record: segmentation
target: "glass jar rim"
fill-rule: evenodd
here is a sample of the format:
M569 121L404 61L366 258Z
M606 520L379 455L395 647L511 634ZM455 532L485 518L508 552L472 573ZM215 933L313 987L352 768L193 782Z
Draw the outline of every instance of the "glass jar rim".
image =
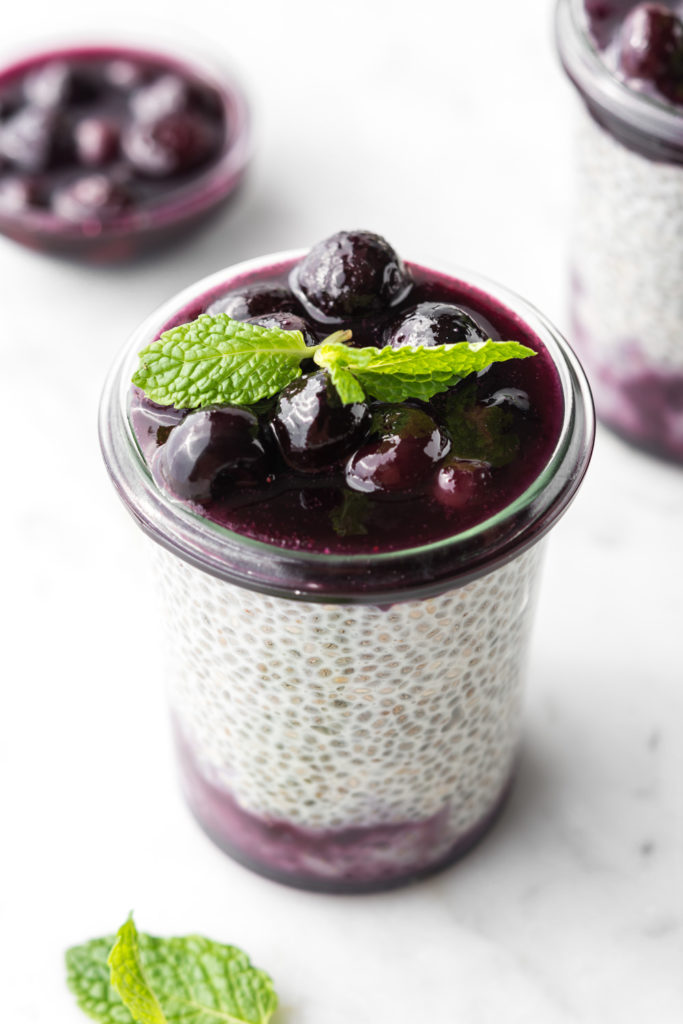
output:
M268 255L228 267L200 280L161 306L135 331L111 369L101 398L99 424L100 442L105 463L122 500L143 530L156 541L193 565L214 576L246 588L281 597L337 603L388 603L436 594L464 584L509 561L536 542L549 530L571 501L585 473L592 450L595 426L592 399L583 368L565 339L537 309L516 294L478 274L409 261L407 266L426 268L477 289L523 321L538 336L548 352L558 376L564 402L562 423L558 439L547 463L522 494L497 513L465 531L419 547L377 553L337 554L284 548L238 534L207 519L176 502L160 491L140 450L129 419L130 378L139 350L156 337L171 317L201 295L267 267L289 263L304 256L306 249Z
M639 135L652 137L676 149L683 149L683 110L647 94L630 88L615 75L601 58L598 48L590 35L584 8L584 0L557 0L555 23L556 44L564 67L574 84L589 102Z

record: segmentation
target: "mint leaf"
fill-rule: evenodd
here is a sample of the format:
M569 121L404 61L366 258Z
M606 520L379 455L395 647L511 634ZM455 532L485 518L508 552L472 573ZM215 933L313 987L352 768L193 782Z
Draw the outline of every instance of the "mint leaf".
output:
M443 398L441 417L452 439L452 453L463 459L484 461L494 468L502 467L515 459L519 451L520 441L515 418L509 409L499 406L486 406L477 403L476 383L472 381L467 381Z
M447 390L468 374L481 370L495 362L535 355L533 350L515 341L489 341L473 344L465 342L432 347L366 348L355 349L335 342L325 341L314 349L314 359L317 364L343 380L344 391L340 390L340 395L345 404L360 399L344 397L352 392L345 375L351 374L366 393L383 402L399 403L409 398L428 400L436 394Z
M158 1000L149 983L142 965L137 931L131 915L119 930L115 943L108 957L108 962L111 972L111 983L132 1015L133 1019L141 1024L168 1024Z
M253 405L275 395L301 374L300 363L311 356L320 367L327 371L344 404L363 401L366 393L382 402L399 403L410 397L425 400L454 386L459 380L496 362L536 355L531 349L512 341L492 341L425 347L351 348L344 343L351 338L350 330L337 331L317 346L307 347L300 331L288 331L236 321L225 314L200 316L194 321L169 330L139 353L140 364L131 381L157 404L193 409L213 405Z
M267 1024L278 1005L271 979L266 973L253 967L245 953L235 947L221 944L197 935L166 939L138 933L131 918L121 928L116 938L96 939L68 950L66 955L68 983L82 1009L101 1024Z
M249 405L275 394L301 374L300 363L310 352L300 331L287 331L236 321L224 314L214 316L202 315L193 322L176 327L164 333L139 354L140 365L132 380L154 402L179 408L199 408L215 404Z
M73 993L80 1008L88 1015L102 1024L133 1024L133 1019L115 989L111 986L108 956L115 941L115 935L96 939L81 945L70 948L66 953L67 985Z
M371 509L371 504L367 495L348 489L343 489L341 504L337 506L331 511L330 516L333 528L338 537L343 537L364 535L368 533L366 522Z

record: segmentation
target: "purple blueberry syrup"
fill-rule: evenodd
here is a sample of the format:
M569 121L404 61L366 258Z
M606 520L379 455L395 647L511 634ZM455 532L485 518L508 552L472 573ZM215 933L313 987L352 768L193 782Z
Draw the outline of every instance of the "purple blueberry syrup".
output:
M285 548L351 554L398 550L420 546L464 531L506 507L527 488L547 464L559 434L563 411L557 374L539 339L511 312L462 282L402 263L384 241L361 231L336 235L299 262L268 268L246 279L226 281L224 288L202 297L178 313L165 329L190 320L206 311L231 311L235 318L295 323L314 344L339 327L352 330L352 345L381 344L445 344L468 340L517 340L538 352L535 357L493 365L427 402L409 401L399 405L368 400L343 406L326 372L313 366L276 396L249 410L250 428L244 428L245 411L189 411L178 425L169 429L168 415L133 388L131 418L138 442L158 484L170 495L216 523L243 535ZM323 247L330 241L346 271L335 274ZM219 417L235 420L233 435L216 424ZM306 308L299 306L295 296L306 291ZM349 298L359 291L362 303Z
M22 243L75 255L100 255L103 260L121 258L187 224L234 188L243 168L233 167L221 184L217 179L220 166L244 132L244 113L239 97L209 75L164 55L116 48L83 48L39 55L0 72L0 230Z

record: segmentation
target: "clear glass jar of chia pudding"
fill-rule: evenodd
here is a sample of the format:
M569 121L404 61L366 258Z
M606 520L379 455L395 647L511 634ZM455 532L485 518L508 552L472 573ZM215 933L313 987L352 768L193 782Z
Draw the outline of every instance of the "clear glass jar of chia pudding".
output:
M531 414L530 467L509 468L507 456L447 461L452 432L435 455L432 431L429 444L444 492L436 502L433 481L414 488L409 503L367 491L339 488L339 478L305 488L284 473L282 489L245 505L180 501L167 487L158 463L181 415L147 402L130 384L139 351L162 334L206 312L237 309L222 298L253 287L286 290L304 254L276 254L217 272L174 297L138 329L111 371L102 399L100 428L103 456L121 498L154 545L165 605L168 687L183 786L190 808L208 835L233 858L269 878L316 891L355 892L387 888L427 875L459 858L493 823L511 786L519 740L523 679L543 539L575 494L591 456L594 423L590 393L580 365L565 341L541 314L514 294L472 274L453 275L406 262L414 295L397 297L393 308L414 317L414 299L457 300L491 338L513 338L535 349L521 390L519 375L503 388L493 367L472 378L487 389L486 410L511 401L523 422ZM449 486L460 472L466 500L474 487L489 488L490 499L471 517ZM423 417L432 406L410 401L400 415ZM359 472L357 453L346 461L346 474ZM357 342L374 326L360 319Z
M637 3L632 0L558 0L556 23L560 59L582 98L577 144L577 190L571 261L571 296L572 340L589 373L598 415L606 424L635 445L667 458L683 462L683 3Z

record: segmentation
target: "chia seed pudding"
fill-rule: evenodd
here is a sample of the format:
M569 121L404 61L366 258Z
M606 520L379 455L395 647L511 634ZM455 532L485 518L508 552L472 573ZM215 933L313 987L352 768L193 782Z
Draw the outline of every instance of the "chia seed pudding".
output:
M112 371L102 402L100 431L105 461L120 494L142 528L154 539L166 611L168 687L185 795L202 828L231 856L266 876L305 888L349 893L384 888L421 877L463 854L492 823L510 787L519 738L524 668L535 598L542 539L572 498L588 465L593 435L592 405L583 373L566 343L540 314L513 294L471 275L455 277L393 258L374 278L384 282L360 310L327 301L319 282L348 278L359 295L363 286L343 246L378 237L359 232L334 235L336 269L309 274L311 254L281 254L228 269L198 283L161 309L137 332ZM399 408L371 400L342 406L314 365L271 401L224 413L159 408L128 382L142 346L206 312L259 323L280 316L314 345L338 326L352 329L351 345L435 345L488 338L520 341L537 355L492 365L426 401L404 401ZM212 457L217 440L232 453L229 474Z
M557 36L561 60L583 99L577 142L577 203L572 250L572 338L589 372L599 415L609 426L640 447L676 461L683 461L683 172L683 2L635 3L631 0L560 0L557 10Z

